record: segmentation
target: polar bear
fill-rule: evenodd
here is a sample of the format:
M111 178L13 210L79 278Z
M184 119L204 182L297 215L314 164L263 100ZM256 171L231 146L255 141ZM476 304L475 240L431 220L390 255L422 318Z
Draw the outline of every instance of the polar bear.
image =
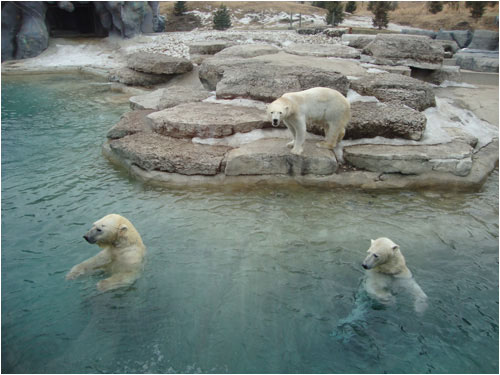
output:
M427 296L413 278L411 272L406 265L405 259L400 250L400 247L388 238L379 238L375 240L371 240L371 245L367 252L369 253L361 265L366 271L365 288L368 294L373 298L385 304L392 302L394 298L391 292L400 289L408 291L414 299L414 308L417 313L423 313L427 307Z
M74 266L66 276L66 279L71 279L100 270L104 270L110 273L111 276L97 283L97 289L104 292L121 287L130 285L140 276L143 266L146 249L138 232L128 219L116 214L111 214L102 218L93 224L92 228L83 236L87 242L92 244L96 243L102 250L95 256L79 264Z
M267 112L269 119L274 127L278 126L282 120L292 134L293 138L292 142L287 144L288 147L293 147L291 153L299 156L303 151L303 146L306 135L306 125L308 121L320 124L327 127L325 130L325 142L319 142L317 146L332 149L343 139L345 132L345 127L350 119L350 105L346 98L339 92L330 88L317 87L298 92L286 93L272 103L268 105Z

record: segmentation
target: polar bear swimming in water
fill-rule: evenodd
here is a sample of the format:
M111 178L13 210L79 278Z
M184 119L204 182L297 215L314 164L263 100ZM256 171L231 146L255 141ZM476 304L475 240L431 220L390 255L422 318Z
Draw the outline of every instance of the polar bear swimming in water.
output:
M268 116L273 126L278 127L281 121L285 124L292 134L294 140L286 145L292 148L291 154L300 155L303 151L303 146L306 135L306 126L307 122L316 122L326 126L325 133L325 141L317 144L320 147L332 149L343 139L345 132L345 128L349 121L351 116L349 103L343 95L337 91L329 88L316 87L310 89L298 92L286 93L269 105L267 109Z
M427 296L414 279L411 272L406 265L405 259L400 250L400 247L388 238L379 238L375 240L371 240L371 245L367 252L369 253L361 265L366 271L365 289L369 296L385 304L391 303L394 297L390 291L401 289L410 293L414 299L414 308L417 313L423 313L427 307Z
M95 222L92 227L84 236L85 240L92 244L96 244L103 250L95 256L79 264L74 266L66 276L66 279L73 279L77 277L95 272L100 270L104 270L110 273L110 277L100 281L97 285L98 290L102 291L106 291L130 285L139 277L142 271L146 249L138 232L128 219L116 214L110 214Z

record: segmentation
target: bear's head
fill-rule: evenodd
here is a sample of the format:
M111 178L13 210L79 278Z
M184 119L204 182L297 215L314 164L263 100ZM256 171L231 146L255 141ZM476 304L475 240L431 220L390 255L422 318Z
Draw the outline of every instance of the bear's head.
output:
M92 244L97 244L101 246L120 243L123 240L127 238L127 233L131 224L129 224L128 220L121 216L116 214L110 214L95 222L90 230L83 236L86 241Z
M400 254L399 246L389 239L387 238L379 238L375 240L371 240L371 246L367 251L368 255L363 262L362 265L363 268L368 270L388 263L392 263L392 260L397 257L402 258L398 255Z
M283 119L287 117L289 112L290 106L288 102L284 98L280 98L268 105L267 110L268 119L270 120L273 127L278 127Z

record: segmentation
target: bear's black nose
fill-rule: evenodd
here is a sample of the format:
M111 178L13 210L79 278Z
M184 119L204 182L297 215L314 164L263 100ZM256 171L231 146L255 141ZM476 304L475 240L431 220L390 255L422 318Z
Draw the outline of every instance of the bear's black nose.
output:
M273 121L273 126L277 126L278 125L278 121L279 120L275 119Z
M362 264L362 266L364 269L368 269L368 266L366 264Z
M90 242L88 237L89 236L85 235L82 237L88 242Z

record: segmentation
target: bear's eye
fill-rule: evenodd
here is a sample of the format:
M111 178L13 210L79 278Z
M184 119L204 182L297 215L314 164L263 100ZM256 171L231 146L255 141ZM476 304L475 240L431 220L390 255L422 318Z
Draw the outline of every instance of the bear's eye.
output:
M98 231L96 232L100 232L103 231L99 228L95 229Z
M373 254L374 259L375 258L376 258L380 257L376 254Z

